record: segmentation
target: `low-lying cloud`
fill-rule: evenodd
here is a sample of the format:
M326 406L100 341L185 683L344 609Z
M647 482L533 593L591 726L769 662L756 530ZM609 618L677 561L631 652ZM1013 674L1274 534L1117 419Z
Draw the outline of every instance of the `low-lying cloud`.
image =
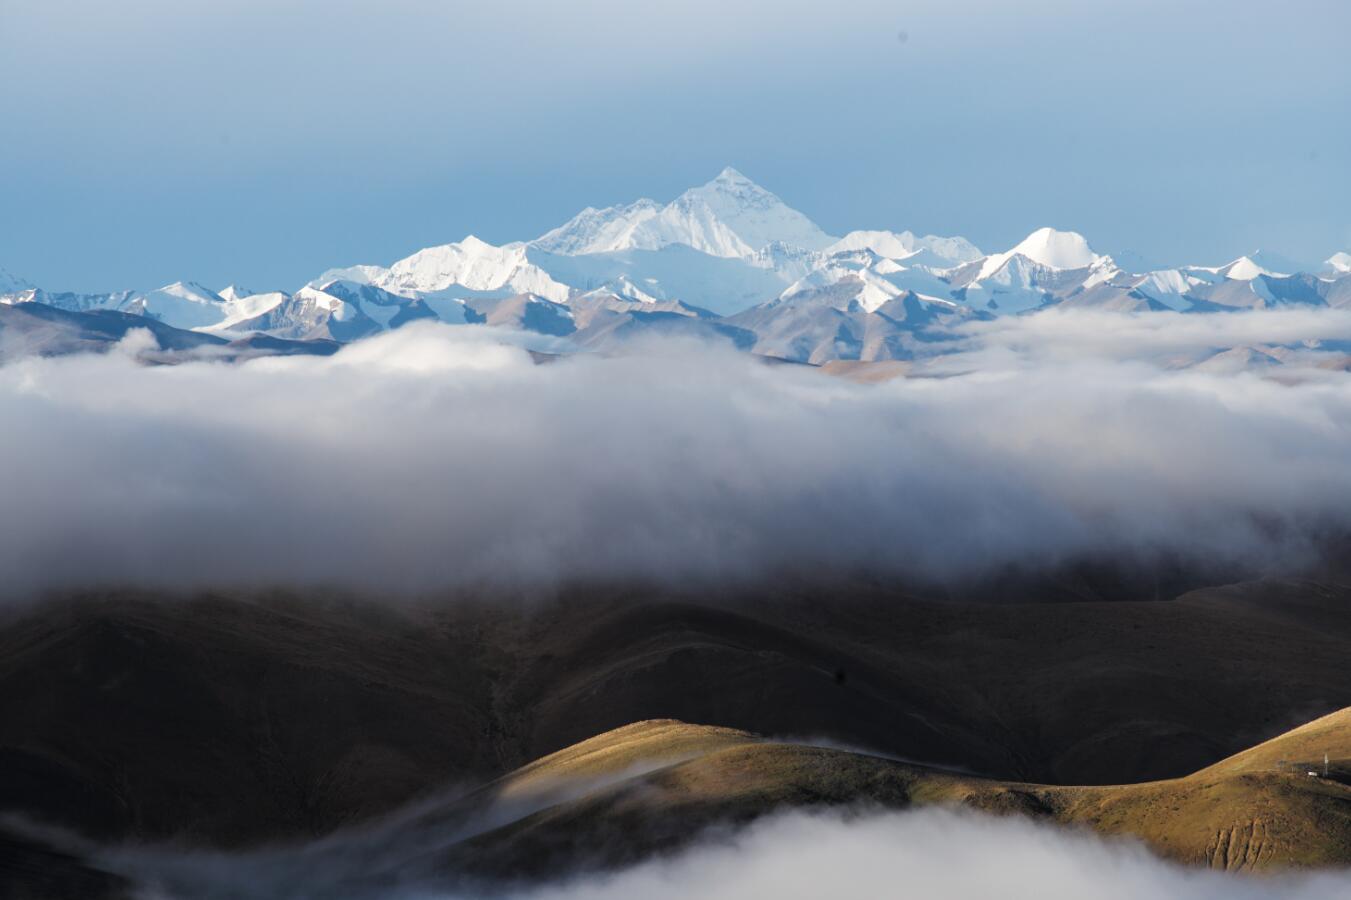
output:
M1023 361L1144 360L1169 363L1230 348L1265 345L1287 345L1317 355L1317 345L1327 342L1344 347L1351 338L1351 309L1316 307L1288 307L1269 310L1229 312L1193 315L1171 312L1129 315L1100 310L1068 310L1053 308L1035 315L973 322L963 326L961 332L971 339L969 350L973 353L1006 354L1002 359L988 358L989 364Z
M174 900L191 897L319 898L343 897L352 900L456 900L467 897L499 897L512 900L666 900L774 897L780 900L903 896L960 900L1054 900L1091 897L1097 900L1331 900L1351 893L1351 874L1342 871L1305 874L1224 873L1176 865L1156 857L1132 840L1109 839L1017 818L999 818L938 808L904 812L798 811L768 817L740 830L714 829L693 846L677 854L611 872L595 872L526 885L457 884L453 872L438 878L400 879L399 873L367 868L349 880L335 879L325 861L340 860L341 845L330 841L323 855L301 847L292 852L208 856L123 850L102 855L100 864L130 877L146 900Z
M1090 556L1122 559L1163 554L1279 565L1300 562L1314 539L1351 524L1351 375L1326 369L1294 381L1169 369L1154 358L1178 337L1132 316L1022 319L969 334L958 375L857 386L805 367L770 366L724 348L672 342L619 358L574 357L543 365L490 330L419 324L350 346L330 358L268 358L237 365L139 366L129 353L23 360L0 368L0 572L11 591L43 590L115 582L169 587L216 584L327 584L395 591L496 584L527 586L577 579L636 578L682 583L842 571L951 580L1014 565L1052 565ZM1350 328L1341 319L1313 317L1303 324L1250 312L1249 317L1164 317L1188 329L1215 327L1329 339ZM1115 342L1112 352L1061 353L1077 336ZM1224 347L1235 335L1188 338Z
M636 897L658 900L697 897L713 900L755 897L796 898L901 896L969 900L999 897L1008 900L1054 900L1091 897L1097 900L1142 900L1147 897L1183 900L1329 900L1351 891L1351 878L1342 873L1305 877L1252 878L1187 869L1161 861L1133 843L1113 842L1016 819L999 819L939 810L852 817L798 812L761 821L723 843L708 843L670 860L651 862L608 877L593 877L518 895L521 900L613 900Z

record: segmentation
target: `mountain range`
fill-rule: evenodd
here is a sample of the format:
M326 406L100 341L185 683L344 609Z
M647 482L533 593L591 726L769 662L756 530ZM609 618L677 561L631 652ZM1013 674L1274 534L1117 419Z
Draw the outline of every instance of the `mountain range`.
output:
M567 340L578 350L603 349L639 335L676 333L721 339L754 353L815 365L837 360L908 360L936 352L934 338L961 323L1057 307L1139 312L1171 310L1192 313L1288 306L1351 308L1351 253L1336 253L1317 272L1302 272L1278 257L1258 252L1219 266L1184 266L1146 271L1094 250L1083 235L1042 227L1008 250L986 254L966 238L861 229L837 238L734 169L726 168L711 181L664 204L647 198L603 209L589 208L534 240L496 246L474 237L423 249L387 266L362 264L330 269L295 291L257 291L234 285L217 290L192 282L178 282L153 290L83 294L48 291L0 269L0 305L41 304L75 314L110 310L234 342L255 335L294 341L351 341L425 318L456 324L482 323L546 334Z

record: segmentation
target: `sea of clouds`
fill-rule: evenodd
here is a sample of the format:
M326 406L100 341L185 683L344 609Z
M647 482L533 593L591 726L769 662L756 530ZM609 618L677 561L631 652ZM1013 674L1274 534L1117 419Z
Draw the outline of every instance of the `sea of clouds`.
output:
M972 325L929 376L863 386L802 366L772 366L724 347L680 342L640 345L619 356L578 355L539 365L517 334L420 323L349 346L334 356L148 366L138 363L143 335L106 355L21 359L0 368L0 570L11 593L116 583L172 587L237 584L334 585L394 592L499 584L526 586L611 577L688 583L841 572L946 580L1008 567L1054 565L1089 557L1125 560L1167 555L1280 567L1308 562L1315 542L1351 526L1351 374L1315 365L1328 354L1307 349L1308 365L1233 374L1178 368L1178 361L1260 340L1294 343L1351 341L1351 313L1323 310L1200 316L1054 313Z

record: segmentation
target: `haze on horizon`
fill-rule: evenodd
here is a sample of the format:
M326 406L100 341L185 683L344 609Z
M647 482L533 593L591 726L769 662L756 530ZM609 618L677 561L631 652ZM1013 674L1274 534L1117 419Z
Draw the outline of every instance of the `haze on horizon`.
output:
M1341 44L1351 25L1351 6L1331 0L1296 0L1277 9L1255 0L1111 3L1058 0L814 4L797 0L639 9L611 0L557 6L529 0L506 12L487 5L406 0L384 3L238 0L228 4L134 0L113 6L82 0L7 0L0 8L0 119L7 133L0 157L0 267L54 290L146 288L180 279L291 289L329 266L391 261L418 248L475 234L495 243L533 238L581 210L648 196L664 201L732 164L835 234L869 227L965 235L987 250L1005 249L1041 224L1081 231L1104 253L1133 251L1158 264L1222 262L1259 247L1309 262L1351 247L1351 120L1351 69Z

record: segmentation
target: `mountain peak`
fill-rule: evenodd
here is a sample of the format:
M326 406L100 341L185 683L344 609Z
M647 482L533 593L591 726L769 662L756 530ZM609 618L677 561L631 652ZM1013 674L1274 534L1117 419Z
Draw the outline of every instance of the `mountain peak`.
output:
M240 286L232 283L223 289L216 292L219 297L227 301L236 301L243 298L257 295L259 292L246 288Z
M176 297L198 301L218 302L222 299L214 290L194 281L187 281L179 280L156 289L150 293L170 295Z
M716 176L712 183L733 183L754 185L754 183L740 172L731 166L727 166Z
M1243 256L1226 265L1219 268L1218 272L1227 278L1240 281L1252 281L1260 276L1279 275L1284 273L1276 272L1264 265L1265 260L1262 253L1259 251L1253 254Z
M909 231L897 232L857 230L850 233L826 249L827 253L849 252L866 249L886 258L904 261L907 266L914 264L928 265L944 268L958 265L979 259L985 254L963 237L942 237L933 235L917 236Z
M1043 227L1035 231L1013 248L1012 253L1017 253L1048 267L1063 269L1083 268L1092 265L1098 257L1082 234L1070 231L1062 231L1049 227Z
M769 206L774 205L784 206L780 198L730 166L724 168L714 179L701 186L687 190L675 202L677 205L688 198L710 198L715 196L735 199L737 203Z
M552 230L531 243L533 247L555 254L580 255L627 250L658 250L671 245L685 245L713 256L748 258L774 242L819 252L835 241L801 213L787 206L780 198L729 166L706 184L689 189L664 206L647 199L599 210L588 207L562 227Z
M1084 236L1076 232L1059 230L1049 227L1042 227L1031 233L1011 250L987 257L978 275L977 280L988 278L1004 267L1011 259L1020 256L1037 264L1048 268L1066 270L1086 268L1104 259L1093 251Z

